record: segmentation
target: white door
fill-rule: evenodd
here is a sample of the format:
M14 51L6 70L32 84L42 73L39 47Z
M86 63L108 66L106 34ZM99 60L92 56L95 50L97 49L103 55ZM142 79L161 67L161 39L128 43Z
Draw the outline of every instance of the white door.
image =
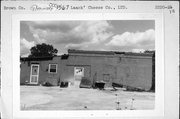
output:
M74 83L75 87L79 87L82 77L84 77L84 68L82 67L75 67L74 70Z
M30 84L38 84L39 70L39 65L37 64L32 64L31 67L30 80Z

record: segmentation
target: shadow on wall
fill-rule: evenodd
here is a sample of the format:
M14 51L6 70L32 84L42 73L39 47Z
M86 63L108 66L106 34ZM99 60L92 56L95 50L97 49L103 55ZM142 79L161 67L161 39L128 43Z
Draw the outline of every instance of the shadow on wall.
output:
M152 64L152 85L150 91L156 92L155 91L155 52L153 53Z

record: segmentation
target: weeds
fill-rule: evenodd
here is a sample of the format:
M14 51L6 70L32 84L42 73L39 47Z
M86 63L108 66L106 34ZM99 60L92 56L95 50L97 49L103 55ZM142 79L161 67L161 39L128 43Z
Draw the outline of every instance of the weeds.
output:
M116 102L115 100L116 106L116 110L122 110L122 107L120 107L121 105L120 104L122 103L120 103L118 94L115 94L116 98ZM135 110L134 106L133 106L135 99L133 97L131 100L131 104L129 109L131 110ZM126 106L123 108L126 110L128 110L128 107Z
M135 99L133 98L132 97L131 106L130 110L134 110L133 105L133 103Z

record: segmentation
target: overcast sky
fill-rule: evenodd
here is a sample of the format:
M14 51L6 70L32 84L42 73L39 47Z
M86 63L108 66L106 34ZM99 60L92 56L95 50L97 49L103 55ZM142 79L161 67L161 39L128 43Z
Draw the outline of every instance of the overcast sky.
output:
M155 46L155 24L154 20L114 20L108 21L105 20L101 21L21 21L20 26L20 32L21 52L21 56L27 56L30 52L29 53L30 48L40 43L45 43L53 45L58 50L58 54L62 54L67 53L68 48L69 49L91 50L120 51L128 51L137 52L145 50L154 50Z

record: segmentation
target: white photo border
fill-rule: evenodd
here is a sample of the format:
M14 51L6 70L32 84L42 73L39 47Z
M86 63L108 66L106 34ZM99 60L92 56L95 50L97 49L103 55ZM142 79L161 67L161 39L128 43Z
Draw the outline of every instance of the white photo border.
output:
M164 32L164 28L163 24L164 22L162 13L74 13L72 14L65 13L61 14L20 14L12 15L12 41L13 63L13 117L18 118L20 117L25 118L25 117L32 118L55 118L62 117L60 118L71 117L151 117L164 116ZM156 55L155 60L155 82L156 80L155 87L156 91L155 92L155 106L154 110L91 110L79 111L75 110L69 111L60 110L52 111L53 110L45 111L24 111L20 110L20 21L49 21L49 20L53 21L54 20L64 21L67 20L155 20L155 51Z

